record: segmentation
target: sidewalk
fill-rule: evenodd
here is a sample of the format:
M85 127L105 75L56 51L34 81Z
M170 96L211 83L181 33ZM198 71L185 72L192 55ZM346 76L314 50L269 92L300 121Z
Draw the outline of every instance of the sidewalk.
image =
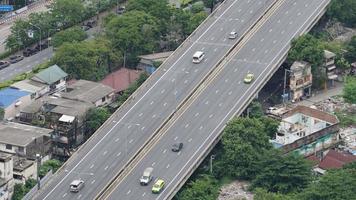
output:
M310 106L316 103L324 100L329 98L333 96L340 95L342 94L343 87L343 83L336 82L334 87L324 91L317 91L315 95L314 93L313 96L308 99L294 103L295 105L299 105Z

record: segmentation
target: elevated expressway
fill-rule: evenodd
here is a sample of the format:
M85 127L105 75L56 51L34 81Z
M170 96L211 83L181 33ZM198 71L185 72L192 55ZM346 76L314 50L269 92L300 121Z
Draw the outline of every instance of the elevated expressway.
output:
M239 115L273 74L287 54L292 39L307 31L324 12L330 0L280 0L277 9L266 14L266 19L262 19L256 30L252 29L250 33L246 35L236 47L219 65L200 86L191 97L171 119L151 143L132 165L126 169L99 199L122 200L139 200L143 199L152 200L172 199L174 195L189 177L194 170L201 162L221 136L222 131L229 119L236 115ZM159 195L151 193L152 183L148 186L140 186L138 180L146 167L153 167L155 179L160 178L164 179L166 183L165 189ZM170 152L171 145L176 142L184 142L184 147L180 153ZM250 84L244 84L242 81L247 72L253 72L256 80ZM200 69L205 67L205 62L193 67L193 69ZM209 53L206 59L211 59ZM218 43L213 39L209 39L213 42Z
M47 184L43 186L34 199L46 200L67 199L93 199L99 192L104 190L108 183L121 173L125 167L141 153L143 148L156 134L190 96L205 79L234 47L242 37L232 40L227 39L228 32L235 31L241 36L245 35L278 0L226 0L213 14L209 16L187 40L162 65L137 92L135 92L125 104L108 119L105 123L62 167ZM69 186L72 181L79 178L83 179L86 183L84 188L78 193L74 194L69 192ZM192 64L192 55L199 50L205 51L206 59L199 65Z

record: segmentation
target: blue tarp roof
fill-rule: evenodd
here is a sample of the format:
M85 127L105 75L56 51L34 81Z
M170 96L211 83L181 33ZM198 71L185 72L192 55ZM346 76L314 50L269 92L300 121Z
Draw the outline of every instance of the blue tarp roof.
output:
M31 93L24 91L12 88L6 88L1 90L0 91L0 107L5 108L6 108L10 105L17 101L20 98L29 94Z

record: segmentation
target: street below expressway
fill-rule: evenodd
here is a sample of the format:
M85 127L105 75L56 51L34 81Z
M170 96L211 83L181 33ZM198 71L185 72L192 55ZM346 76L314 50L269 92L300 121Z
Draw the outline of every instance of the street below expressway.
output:
M167 60L121 108L113 114L97 132L77 151L39 192L35 199L92 199L126 166L164 123L177 109L181 103L189 96L200 83L216 66L224 57L277 0L227 0L179 47ZM78 193L69 193L69 186L72 181L79 178L83 179L87 185ZM192 64L192 55L199 50L205 52L205 58L201 64ZM228 39L228 34L232 31L238 32L239 37L234 40Z

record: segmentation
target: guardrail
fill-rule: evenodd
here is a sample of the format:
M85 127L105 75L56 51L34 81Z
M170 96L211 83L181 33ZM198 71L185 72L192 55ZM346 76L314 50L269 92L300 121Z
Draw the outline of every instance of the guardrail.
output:
M38 190L37 185L37 184L21 199L24 200L29 200L33 198ZM51 169L41 180L40 178L40 185L47 183L53 175L53 173Z

